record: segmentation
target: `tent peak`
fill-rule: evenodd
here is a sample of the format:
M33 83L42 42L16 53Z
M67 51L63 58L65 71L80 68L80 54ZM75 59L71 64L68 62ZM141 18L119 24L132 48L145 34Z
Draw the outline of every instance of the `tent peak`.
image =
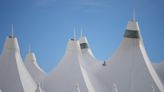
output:
M10 36L6 38L4 46L4 50L10 50L19 51L19 48L18 41L16 37L15 37Z
M128 22L125 32L124 37L129 38L140 38L140 31L139 33L140 29L137 21L136 22L134 17L133 20L128 21ZM135 15L134 14L134 16L135 16Z

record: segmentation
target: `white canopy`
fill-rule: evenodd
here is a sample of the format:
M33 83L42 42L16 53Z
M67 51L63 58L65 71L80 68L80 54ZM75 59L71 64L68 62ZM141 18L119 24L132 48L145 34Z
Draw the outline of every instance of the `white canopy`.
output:
M102 62L96 59L90 47L89 46L87 38L84 36L80 38L79 41L81 49L81 50L83 61L82 63L84 68L89 72L89 71L92 72L94 71L92 70L95 70L101 63L102 65Z
M13 36L10 36L6 39L3 51L0 58L0 89L4 92L34 92L36 89L36 85L29 73L25 67L20 54L20 51L18 43L17 38Z
M87 75L84 69L82 72L81 67L82 57L80 48L79 41L75 40L76 39L72 39L70 40L69 40L65 54L63 58L59 63L58 65L52 72L45 80L45 91L48 92L72 92L75 88L75 84L78 83L79 83L80 87L80 92L88 92L88 91L84 77L87 78ZM85 75L83 75L84 73Z
M100 69L96 71L96 72L91 80L97 92L110 92L108 91L113 89L112 88L113 83L116 83L117 85L117 89L121 91L122 92L152 92L152 84L154 87L155 92L164 92L164 88L151 63L148 57L142 41L138 24L136 21L129 21L124 37L123 42L122 40L121 44L110 60L107 62L107 66L100 66Z
M46 76L44 71L41 69L37 63L37 62L35 54L36 53L30 52L26 55L25 61L25 65L29 72L33 78L35 82L40 84L41 82L41 85L44 84L42 83L45 77Z

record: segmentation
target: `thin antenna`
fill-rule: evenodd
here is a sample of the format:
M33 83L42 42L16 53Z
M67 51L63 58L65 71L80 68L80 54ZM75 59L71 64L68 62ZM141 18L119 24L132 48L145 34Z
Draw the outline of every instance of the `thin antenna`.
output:
M81 26L81 31L80 36L83 37L83 28Z
M137 20L135 19L136 17L136 12L134 7L133 10L133 21Z
M76 30L74 26L74 40L76 40Z
M31 44L29 44L28 47L28 53L31 53Z
M11 37L14 37L14 28L12 23L11 35Z

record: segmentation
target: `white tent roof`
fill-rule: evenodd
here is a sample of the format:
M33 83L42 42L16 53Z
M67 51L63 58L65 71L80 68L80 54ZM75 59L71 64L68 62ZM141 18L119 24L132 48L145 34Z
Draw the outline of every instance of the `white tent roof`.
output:
M151 63L148 57L141 38L140 37L140 32L138 24L136 21L129 21L124 37L124 38L120 46L109 61L106 63L108 63L107 66L103 67L101 65L101 68L95 73L93 78L91 78L91 82L95 85L93 85L97 92L107 92L112 91L112 87L113 83L116 83L117 85L117 90L123 92L152 92L152 86L154 86L154 88L155 92L164 92L164 88Z
M45 80L45 91L48 92L73 92L73 91L75 88L75 84L79 82L80 92L88 92L86 81L88 83L87 75L84 69L82 70L81 62L83 61L82 59L81 52L79 44L79 41L75 40L76 39L72 39L70 40L69 40L65 54L63 58L58 65L53 71Z
M87 72L89 68L92 70L94 70L97 66L98 68L98 64L99 65L103 62L101 62L95 58L95 57L90 47L89 46L87 38L84 36L80 38L79 41L81 49L83 61L83 64L86 64L84 66L86 70L87 68Z
M34 92L36 89L36 85L34 81L33 80L25 67L20 54L20 51L18 43L17 38L13 36L10 36L6 39L3 51L0 58L0 88L2 91L3 92Z
M84 55L88 54L89 55L92 57L94 57L94 56L90 48L89 47L88 41L86 37L84 36L80 38L79 41L82 53Z
M81 49L82 55L83 60L82 65L85 69L87 73L88 78L90 82L90 88L94 89L93 90L93 92L95 92L100 92L96 90L96 91L95 90L94 86L93 85L96 79L94 77L96 76L94 74L96 73L100 66L102 66L102 62L100 62L100 61L96 59L91 50L91 48L90 48L86 37L81 37L79 40ZM93 82L91 82L92 79Z
M36 53L30 52L26 55L25 61L25 65L31 75L36 83L41 83L42 84L43 79L44 81L45 76L45 72L41 69L37 63L36 57L35 54Z

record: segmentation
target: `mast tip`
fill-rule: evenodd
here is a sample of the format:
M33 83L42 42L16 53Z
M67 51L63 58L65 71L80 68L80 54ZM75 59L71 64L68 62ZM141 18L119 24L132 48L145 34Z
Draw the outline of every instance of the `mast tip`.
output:
M133 19L131 20L136 21L136 11L134 7L133 10Z
M76 28L74 26L74 38L72 39L76 40Z
M28 53L31 53L31 44L29 44L28 47Z
M12 23L11 26L11 33L9 37L12 38L14 38L14 27Z

